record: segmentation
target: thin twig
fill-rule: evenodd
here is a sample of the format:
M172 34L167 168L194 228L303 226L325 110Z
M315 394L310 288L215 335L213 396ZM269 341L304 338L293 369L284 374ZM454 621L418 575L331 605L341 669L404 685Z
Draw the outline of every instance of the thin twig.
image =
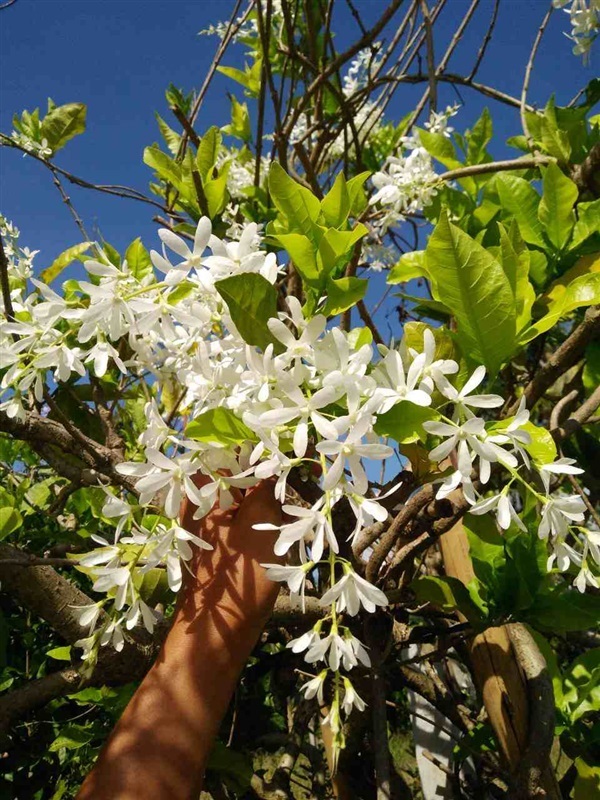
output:
M526 106L527 96L533 65L540 44L547 25L553 11L553 6L549 3L547 11L538 30L527 64L524 77L520 100L520 115L522 128L527 140L529 146L532 147L533 141L526 120Z

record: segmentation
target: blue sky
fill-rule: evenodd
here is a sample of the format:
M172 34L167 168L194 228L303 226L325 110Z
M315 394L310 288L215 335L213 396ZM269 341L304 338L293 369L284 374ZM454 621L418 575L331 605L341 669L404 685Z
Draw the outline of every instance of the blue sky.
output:
M100 3L81 0L20 0L0 14L0 130L10 134L12 113L45 105L49 95L58 103L78 101L88 104L88 132L70 142L57 158L58 165L93 182L125 184L146 192L151 171L142 162L143 147L159 139L153 111L157 110L170 121L163 94L169 82L188 90L199 87L211 61L218 40L198 35L198 31L227 16L235 4L229 0L104 0ZM4 148L0 152L0 210L22 230L21 243L41 252L36 261L39 270L50 264L56 254L82 239L44 166ZM519 95L528 51L550 0L503 0L494 39L478 78L514 95ZM571 54L571 44L564 34L568 29L568 16L559 10L553 15L536 64L529 94L530 101L542 106L554 91L559 104L565 103L598 71ZM71 187L69 193L89 230L99 229L108 241L121 250L139 234L149 248L157 246L156 226L150 206ZM468 71L489 22L493 0L482 1L449 66L449 72ZM217 77L199 118L199 130L228 122L229 106L225 91L235 91L235 85L222 75ZM491 150L499 158L514 153L502 144L507 137L519 132L518 112L492 102L495 135ZM442 51L453 32L458 17L467 7L467 0L450 0L436 30L438 52ZM486 102L471 90L460 90L464 106L454 124L461 131L478 117ZM407 87L398 92L389 112L396 121L408 111L424 87ZM334 27L339 49L356 35L356 25L345 9ZM385 0L354 0L368 25L385 9ZM443 87L439 104L454 102L460 99L451 87Z

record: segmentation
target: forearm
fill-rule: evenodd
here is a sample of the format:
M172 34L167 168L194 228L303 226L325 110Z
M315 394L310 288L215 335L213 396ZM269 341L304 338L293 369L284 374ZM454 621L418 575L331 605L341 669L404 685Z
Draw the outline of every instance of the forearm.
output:
M201 553L197 563L195 579L187 579L171 630L157 660L128 706L78 795L78 800L139 800L141 786L145 799L196 800L199 794L202 775L215 736L244 665L260 634L277 596L278 586L267 579L259 562L272 560L273 536L246 530L245 534L234 526L218 525L205 533L216 549Z

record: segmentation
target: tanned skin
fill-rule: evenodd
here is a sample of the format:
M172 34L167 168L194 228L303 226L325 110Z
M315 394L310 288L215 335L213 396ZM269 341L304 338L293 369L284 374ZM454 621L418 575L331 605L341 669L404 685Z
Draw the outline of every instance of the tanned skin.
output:
M239 502L227 511L215 510L202 520L193 520L194 505L184 504L182 526L213 545L213 551L200 550L191 563L192 575L186 575L171 629L156 661L131 700L77 796L77 800L182 800L197 800L201 791L205 766L220 725L245 663L259 637L275 603L279 585L269 580L260 564L274 561L273 548L276 533L252 530L252 524L259 522L281 523L281 506L273 497L273 483L264 481L237 498Z

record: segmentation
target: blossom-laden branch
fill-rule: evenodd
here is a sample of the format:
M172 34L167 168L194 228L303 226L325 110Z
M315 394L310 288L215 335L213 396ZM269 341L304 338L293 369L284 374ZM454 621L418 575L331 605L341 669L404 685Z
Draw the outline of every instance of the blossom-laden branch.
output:
M376 359L372 344L337 329L328 330L323 314L305 317L297 300L288 296L285 309L265 320L260 347L242 339L243 322L230 298L236 279L252 280L265 292L272 292L280 271L275 256L262 249L255 224L247 225L237 243L218 240L207 217L199 220L191 246L168 229L160 230L164 254L152 250L152 263L162 277L136 275L125 262L118 267L106 261L85 261L85 269L95 282L79 281L79 294L69 302L39 282L28 295L23 281L11 295L18 315L2 323L3 348L10 366L1 383L8 397L0 406L8 432L26 441L60 471L58 452L74 455L86 466L77 468L80 483L106 483L103 517L116 525L114 540L99 540L100 547L78 556L79 566L91 574L94 592L108 593L106 599L81 603L76 615L89 629L89 636L77 640L91 669L103 644L123 649L140 621L151 635L159 618L139 593L139 577L158 567L166 567L171 590L180 589L183 563L207 543L180 526L178 514L184 496L197 506L196 517L204 516L214 507L229 508L235 489L244 489L265 478L276 477L276 496L285 503L291 474L320 472L320 484L308 504L283 506L290 519L277 528L276 555L296 551L298 563L284 566L265 564L271 578L285 583L301 607L315 587L310 576L317 569L325 578L319 603L325 614L289 645L311 664L323 661L332 675L334 696L328 720L338 745L343 738L342 715L362 702L348 678L339 673L372 662L368 652L344 619L388 605L388 598L377 585L381 568L401 538L403 543L388 567L397 571L466 512L495 514L501 527L520 521L505 489L489 498L482 493L493 471L508 472L513 491L533 493L543 509L538 534L549 542L563 570L581 543L593 555L597 550L593 534L583 527L586 507L581 497L552 494L551 475L581 472L568 458L547 465L534 462L529 455L528 413L521 402L514 418L498 431L477 412L503 406L502 396L477 393L486 371L479 366L462 387L454 384L458 362L437 358L434 334L426 327L420 347L386 350ZM145 408L146 426L139 435L136 460L122 461L122 441L109 448L72 429L71 421L50 419L37 411L49 369L59 384L89 373L94 386L110 367L116 375L134 378L141 371L153 375L158 387L179 384L178 402L189 421L185 430L162 417L155 397L150 397ZM343 556L338 513L343 510L345 535L353 542L375 523L389 522L387 497L370 492L366 465L387 461L395 453L377 432L379 421L401 402L427 413L421 429L431 464L452 460L451 471L434 473L384 528L361 577L359 565ZM583 557L577 587L594 581ZM546 490L542 494L527 478L537 471ZM50 567L13 570L21 576ZM389 489L390 503L398 502L395 484ZM457 504L446 499L458 491L463 495ZM192 477L199 473L205 477L201 489ZM173 265L166 248L177 257Z

